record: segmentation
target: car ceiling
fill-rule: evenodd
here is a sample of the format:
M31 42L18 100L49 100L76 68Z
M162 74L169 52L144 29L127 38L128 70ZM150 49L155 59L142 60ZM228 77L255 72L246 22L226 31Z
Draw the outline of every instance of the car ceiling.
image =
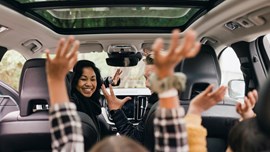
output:
M206 14L190 25L187 29L193 29L197 31L199 40L206 37L205 41L214 47L218 54L224 47L241 40L246 41L251 41L259 36L270 32L270 0L259 0L255 1L251 0L242 1L232 0L228 0L223 2ZM53 31L47 27L29 18L27 18L21 14L2 5L0 5L1 14L0 15L0 25L6 26L9 30L0 33L0 45L8 48L9 49L14 49L22 53L27 59L37 57L47 48L54 49L59 38L67 35L60 34ZM102 34L87 34L75 35L75 37L81 41L82 46L80 50L82 52L88 52L97 49L97 45L101 44L105 52L110 44L131 44L140 49L143 44L150 44L158 37L162 37L169 43L170 33L116 33L106 34ZM31 39L35 39L39 41L42 46L40 50L34 53L21 44ZM234 30L230 30L224 26L226 23L231 22L241 23L242 19L251 23L252 27L246 28L242 26Z

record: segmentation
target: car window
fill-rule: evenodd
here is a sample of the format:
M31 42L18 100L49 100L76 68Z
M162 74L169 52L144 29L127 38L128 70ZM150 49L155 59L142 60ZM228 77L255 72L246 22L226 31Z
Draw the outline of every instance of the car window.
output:
M99 69L100 69L102 77L106 77L110 76L113 77L115 72L118 68L120 68L123 72L121 76L121 82L119 86L117 87L124 88L140 88L145 87L145 80L143 76L144 72L144 63L142 60L135 66L129 67L116 67L108 66L106 63L106 59L108 56L106 52L101 52L103 53L97 52L93 52L89 53L79 54L78 60L86 59L94 62Z
M106 62L106 59L108 56L106 52L92 52L88 53L80 53L78 56L78 60L89 60L95 63L96 65L100 70L101 74L103 78L108 76L113 77L115 72L118 68L122 70L123 72L121 75L121 81L119 86L117 86L115 87L122 88L145 88L144 68L145 64L143 61L143 59L140 60L136 66L128 67L116 67L108 66ZM47 56L44 54L41 56L45 58ZM50 56L55 56L53 55L52 55Z
M18 90L19 86L19 81L22 68L26 60L20 53L14 50L10 50L6 52L2 59L0 63L0 80L11 86L13 88L17 90Z
M231 47L227 47L222 53L219 59L220 67L221 67L221 71L222 75L221 84L226 85L227 85L229 81L235 79L239 79L244 80L242 71L241 71L240 67L241 65L239 60L233 49Z
M227 47L222 53L219 59L220 66L221 70L222 77L221 81L221 85L229 86L228 85L229 81L232 80L244 80L242 71L241 71L240 67L241 65L239 60L236 54L232 48L231 47ZM228 91L227 90L225 97L227 100L229 96Z

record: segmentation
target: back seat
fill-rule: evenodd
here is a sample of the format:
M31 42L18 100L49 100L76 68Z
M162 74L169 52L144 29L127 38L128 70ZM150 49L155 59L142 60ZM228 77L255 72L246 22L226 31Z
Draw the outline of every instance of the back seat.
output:
M217 57L214 50L211 46L206 45L202 45L201 50L197 56L190 59L186 59L179 64L175 69L176 72L184 72L187 76L186 90L182 92L180 96L181 104L184 108L186 112L187 111L189 104L193 97L194 97L204 90L209 84L215 84L215 89L219 87L221 82L221 73ZM220 103L202 114L202 125L206 128L208 132L207 139L207 144L208 152L221 152L226 150L227 144L227 138L229 131L239 117L235 110L235 106L229 105L225 105L223 101L220 101ZM151 109L147 117L145 127L145 145L149 150L154 151L154 143L153 124L154 114L157 107L156 103Z
M19 106L20 111L11 112L4 116L0 123L0 151L14 151L18 152L23 151L51 151L51 137L49 129L50 124L48 118L48 109L44 109L40 110L36 109L36 105L47 105L49 102L49 98L46 75L45 70L45 59L32 59L26 61L23 68L20 81L19 92L20 95ZM96 129L93 125L90 117L82 113L79 113L82 122L83 134L85 138L85 149L88 149L99 140L99 135Z

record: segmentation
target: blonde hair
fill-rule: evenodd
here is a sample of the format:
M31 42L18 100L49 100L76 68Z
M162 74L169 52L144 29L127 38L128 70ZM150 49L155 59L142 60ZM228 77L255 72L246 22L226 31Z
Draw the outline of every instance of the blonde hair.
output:
M89 152L149 152L143 146L131 139L127 137L123 136L111 136L104 139L95 145Z

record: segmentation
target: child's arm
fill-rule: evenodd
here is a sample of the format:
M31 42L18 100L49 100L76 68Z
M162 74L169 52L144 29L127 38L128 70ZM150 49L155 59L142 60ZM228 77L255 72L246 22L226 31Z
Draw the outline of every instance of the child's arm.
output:
M52 141L51 145L52 147L52 151L68 151L72 152L84 150L84 145L82 133L80 117L78 116L75 105L69 101L67 90L65 83L65 77L68 72L74 65L77 61L77 54L79 46L79 41L75 41L73 37L69 37L67 41L65 39L61 39L56 50L56 56L52 59L49 55L49 50L46 50L47 59L46 66L46 70L48 86L50 97L50 113L49 117L50 123L50 129Z

